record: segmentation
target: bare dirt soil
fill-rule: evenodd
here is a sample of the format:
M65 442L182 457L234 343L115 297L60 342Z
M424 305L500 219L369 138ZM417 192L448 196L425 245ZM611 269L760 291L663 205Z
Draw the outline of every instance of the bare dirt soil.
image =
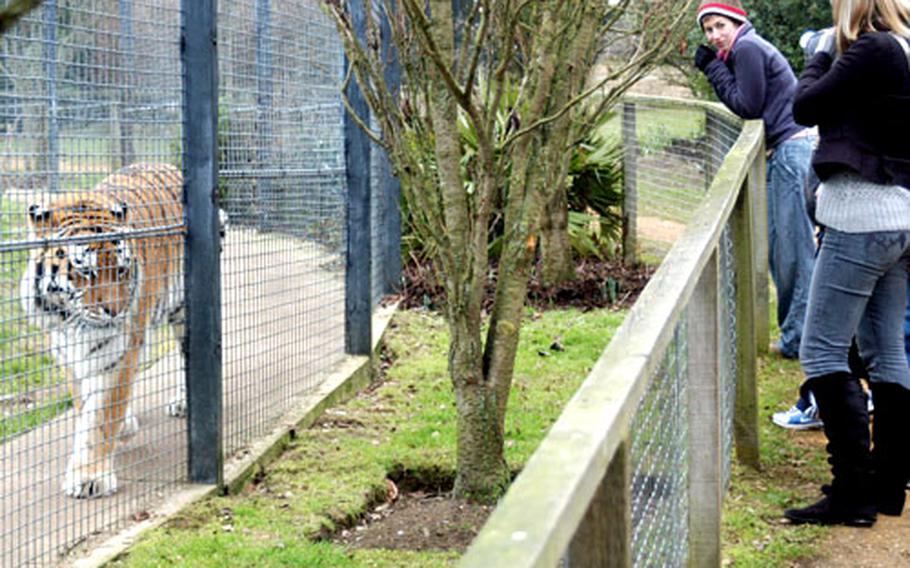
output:
M335 541L356 548L377 548L407 550L450 550L465 551L492 510L492 506L478 505L453 499L446 495L416 491L401 494L393 502L382 504L366 515L360 523L336 535Z
M589 259L577 262L574 279L552 286L544 285L534 272L529 287L527 304L538 309L573 307L584 310L608 307L624 310L633 304L653 272L653 267L642 265L628 266L617 260L605 260ZM443 291L429 265L412 263L403 268L404 283L402 288L401 305L403 309L420 308L439 309L442 305ZM489 272L484 307L488 309L492 304L497 271L494 265Z

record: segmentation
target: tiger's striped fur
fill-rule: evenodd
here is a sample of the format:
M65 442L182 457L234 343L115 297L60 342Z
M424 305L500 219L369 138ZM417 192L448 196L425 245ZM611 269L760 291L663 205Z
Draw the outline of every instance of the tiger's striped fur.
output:
M113 458L117 439L133 434L139 426L130 408L131 391L154 327L170 322L183 351L185 341L182 324L184 303L183 274L184 237L182 230L168 235L127 236L117 233L183 224L182 175L175 167L164 164L133 164L110 175L89 191L62 195L45 204L32 204L27 211L30 236L46 244L32 252L20 284L21 302L31 321L48 331L54 358L66 370L77 416L72 452L62 486L67 495L78 498L100 497L118 490ZM97 241L99 235L111 236Z

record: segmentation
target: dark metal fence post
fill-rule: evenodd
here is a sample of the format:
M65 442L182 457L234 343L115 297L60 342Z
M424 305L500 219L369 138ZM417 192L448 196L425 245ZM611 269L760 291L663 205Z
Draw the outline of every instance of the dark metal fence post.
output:
M344 115L345 155L347 188L346 213L347 243L346 253L346 294L345 339L347 354L366 355L371 352L372 334L371 268L372 258L371 228L370 139L346 111ZM356 82L352 80L348 86L346 93L351 108L364 123L369 124L369 108ZM350 3L351 17L355 32L361 38L365 38L366 16L362 0L355 0ZM345 55L344 64L346 73L351 63Z
M58 43L57 38L57 0L47 0L44 5L44 34L43 55L46 79L47 113L47 122L45 132L47 141L45 165L48 177L47 181L49 191L54 192L59 191L59 126L58 121L59 107L57 84Z
M385 199L384 209L385 219L383 240L384 280L382 288L384 293L394 293L399 290L402 270L401 253L401 236L402 230L400 204L400 181L394 177L388 156L385 151L377 152L379 182L385 187L382 193ZM387 15L383 13L381 32L381 39L383 47L383 57L385 64L385 78L388 88L392 90L396 99L400 90L400 69L398 57L392 41L390 24Z
M470 0L452 0L452 8L455 40L456 48L460 45L462 37L470 10L470 6L473 2Z
M119 95L119 109L116 103L112 108L117 109L117 113L110 118L115 126L114 131L118 137L119 143L117 150L119 154L119 162L121 166L129 165L135 158L132 121L129 113L132 109L134 97L135 67L135 40L133 26L133 0L119 0L119 8L120 28L122 37L120 51L122 56L120 83L124 86Z
M217 103L216 0L181 0L182 17L181 34L181 54L183 69L185 207L187 224L185 289L187 310L187 344L186 378L188 413L188 475L191 482L221 484L223 479L220 243L217 203L217 159L216 155Z
M271 0L256 0L256 46L255 51L257 83L256 106L258 138L257 160L259 169L267 169L271 158L272 135L273 131L272 122L273 98L271 28ZM266 175L256 181L258 187L259 223L260 229L267 232L281 225L282 220L278 218L278 196L274 194L274 183Z

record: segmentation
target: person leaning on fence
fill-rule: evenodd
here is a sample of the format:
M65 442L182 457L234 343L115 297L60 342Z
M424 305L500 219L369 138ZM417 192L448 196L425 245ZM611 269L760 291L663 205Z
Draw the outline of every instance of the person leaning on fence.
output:
M803 386L814 393L827 437L834 481L822 488L823 498L808 507L789 509L784 514L791 522L872 526L877 514L900 515L904 507L906 483L910 474L910 372L904 347L903 323L907 299L907 269L910 262L910 144L906 143L910 126L910 7L902 0L832 0L834 30L822 39L799 81L793 107L794 117L802 125L819 125L819 144L812 163L821 180L815 216L826 228L811 285L800 361L807 379ZM869 416L863 389L848 367L848 350L855 332L867 367L875 404L874 430L870 441Z
M762 119L765 127L765 143L769 154L767 170L769 262L771 274L777 291L777 317L782 339L771 348L787 358L798 358L810 279L814 260L813 229L805 209L804 187L815 137L814 131L797 125L792 118L792 100L796 84L795 74L779 50L759 35L748 21L746 12L739 0L728 0L724 3L701 1L697 14L698 23L714 48L703 45L698 47L695 56L695 64L707 77L718 97L732 112L745 119Z

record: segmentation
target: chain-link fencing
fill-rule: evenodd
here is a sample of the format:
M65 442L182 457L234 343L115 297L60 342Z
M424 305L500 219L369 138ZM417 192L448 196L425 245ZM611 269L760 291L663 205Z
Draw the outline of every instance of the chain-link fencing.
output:
M623 105L623 140L625 163L625 202L628 215L634 216L635 234L626 244L636 247L634 257L645 262L660 262L666 255L695 215L724 158L741 132L742 122L725 112L701 105L684 105L655 98L630 99ZM689 523L687 464L690 458L687 421L689 400L686 394L688 379L685 319L681 320L632 422L632 488L633 564L637 566L686 566ZM734 445L734 415L737 383L736 266L729 223L724 229L717 246L718 264L718 310L717 351L719 379L722 484L725 489L729 481Z
M659 266L605 352L505 496L462 561L461 566L600 565L607 557L613 565L656 566L718 565L720 561L720 510L729 481L734 447L740 462L757 465L757 402L755 398L755 356L760 336L759 321L768 317L761 292L764 248L764 159L761 124L742 121L716 105L688 100L633 96L625 98L614 130L622 142L624 171L624 258Z

